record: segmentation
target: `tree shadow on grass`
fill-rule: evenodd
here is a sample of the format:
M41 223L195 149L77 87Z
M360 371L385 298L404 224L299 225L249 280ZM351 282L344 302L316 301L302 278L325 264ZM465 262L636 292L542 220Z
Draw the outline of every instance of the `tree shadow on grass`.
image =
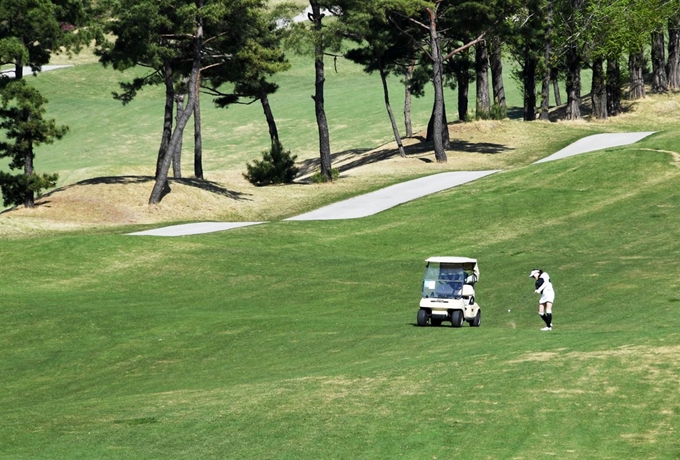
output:
M399 155L398 149L385 147L376 149L353 149L340 152L331 155L331 165L341 173L359 167L380 162ZM505 145L492 143L472 143L452 138L448 151L458 151L483 154L497 154L512 150L513 149ZM404 146L406 157L417 157L424 154L433 154L433 143L419 135L409 139L415 139L419 142ZM320 171L320 162L318 158L304 160L299 167L298 180L303 183L312 175ZM427 158L418 158L428 163L433 161Z
M513 149L505 145L500 144L483 142L479 143L472 143L460 140L452 139L450 142L450 146L449 150L456 151L460 151L468 153L477 153L485 155L493 155L502 153L513 150Z
M567 104L564 103L558 106L552 105L549 110L549 121L554 123L560 121L567 120ZM579 107L581 118L587 119L593 116L592 101L591 93L586 94L581 96L581 102ZM512 107L508 109L508 118L522 120L524 115L523 107ZM619 114L630 112L636 104L635 101L628 100L624 100ZM536 111L537 120L540 115L540 106ZM609 114L609 117L619 115L617 114Z
M360 148L356 149L351 149L331 154L331 164L333 165L356 158L371 150L367 148ZM298 177L303 177L312 175L320 171L320 162L319 158L311 158L302 161L298 166L299 170Z
M57 188L40 196L35 203L36 207L45 205L50 203L49 197L60 192L77 187L81 187L93 185L112 185L141 184L148 183L151 187L155 179L153 176L104 176L84 180L71 184ZM183 178L179 179L169 178L168 183L164 190L163 195L164 196L171 192L170 185L175 184L179 184L200 189L216 195L223 196L238 201L250 201L251 194L234 191L226 188L215 182L191 178ZM17 207L13 207L2 211L0 214L10 211Z
M169 183L179 183L188 186L198 188L205 191L239 201L250 201L252 194L234 191L226 188L215 182L193 178L184 178L180 179L170 179Z

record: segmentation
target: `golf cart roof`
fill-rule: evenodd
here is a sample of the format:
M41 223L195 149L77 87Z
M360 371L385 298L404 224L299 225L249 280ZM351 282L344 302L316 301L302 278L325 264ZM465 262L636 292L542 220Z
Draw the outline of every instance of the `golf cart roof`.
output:
M479 277L479 270L476 258L475 259L463 257L440 256L436 257L431 257L425 260L429 263L450 264L461 265L464 269L468 270L472 270L477 277Z
M438 256L440 257L431 257L425 260L428 262L445 263L458 264L477 264L477 261L478 260L464 257L462 257Z

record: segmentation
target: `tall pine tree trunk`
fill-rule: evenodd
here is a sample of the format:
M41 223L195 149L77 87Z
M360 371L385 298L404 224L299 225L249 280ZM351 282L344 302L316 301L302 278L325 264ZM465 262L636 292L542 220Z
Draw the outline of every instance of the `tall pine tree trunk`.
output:
M502 42L498 36L494 36L491 41L491 49L489 58L491 74L493 98L494 104L502 108L506 108L507 106L504 88L502 54Z
M487 119L490 115L491 104L490 99L488 73L489 62L488 55L488 49L485 39L475 44L475 62L476 84L476 118Z
M315 93L312 97L315 103L315 111L318 129L321 173L328 181L332 181L331 154L329 132L328 125L324 107L324 84L325 80L324 69L324 42L322 32L322 17L321 8L319 2L310 0L310 5L313 9L309 19L314 23L315 37L314 49L315 55Z
M458 103L458 115L460 121L466 121L467 119L469 99L469 91L470 79L467 67L464 65L456 71Z
M260 94L259 100L260 100L268 127L270 137L271 145L273 146L280 142L277 126L270 105L267 92L264 90L264 86L262 86L262 91Z
M195 92L194 113L194 177L197 179L204 179L203 175L202 158L202 124L200 104L200 72L193 90Z
M158 177L162 162L165 154L166 154L172 132L175 96L174 91L173 73L171 64L169 60L165 60L164 65L165 104L164 111L164 121L161 141L158 153L155 173L154 178Z
M645 97L645 91L643 75L643 63L644 57L643 50L636 50L629 53L629 71L630 79L629 98L634 100Z
M405 72L405 78L404 80L405 84L404 107L405 137L412 137L413 135L411 115L411 107L412 99L411 86L411 82L416 62L414 58L409 64Z
M24 175L30 178L34 174L33 165L33 153L32 142L29 138L28 143L28 148L24 156ZM34 208L34 203L35 199L33 190L27 190L24 199L24 206L27 208ZM18 81L23 78L23 62L19 59L15 59L15 70L14 79ZM26 122L30 122L30 117Z
M578 50L575 45L571 45L568 49L566 54L567 68L567 77L566 82L567 98L566 117L570 120L576 120L581 118L580 106L581 100L581 81L580 70L581 60Z
M406 156L395 118L392 111L390 103L389 96L387 80L387 76L385 71L382 66L380 59L378 58L377 60L379 68L379 71L382 83L384 96L384 100L386 108L391 124L396 143L397 143L399 153L402 158L405 158Z
M651 91L654 93L662 93L667 91L668 87L666 71L665 54L665 40L663 30L660 29L651 33L652 43L651 53L653 77L651 87Z
M613 57L607 60L607 74L606 78L607 96L607 108L610 116L616 116L622 112L622 101L621 78L618 58Z
M592 70L592 84L591 97L593 112L593 116L597 119L608 119L607 106L607 91L605 82L604 63L604 58L598 57L593 59Z
M536 118L536 104L537 100L536 95L536 72L538 63L531 49L527 46L525 49L524 63L524 67L522 71L524 102L524 121L534 121Z
M668 61L667 65L668 87L674 91L680 90L680 16L669 19L668 32L669 39L668 48Z
M183 146L183 136L182 136L173 151L172 160L173 178L178 179L182 178L181 167L181 157ZM186 92L182 92L176 95L175 100L176 111L175 120L175 125L177 125L179 120L183 115L183 113L186 109L184 103L186 96ZM186 79L185 77L183 86L186 87Z
M33 146L33 140L30 138L26 139L27 147L24 156L24 174L27 178L31 178L34 173L33 161L34 157ZM25 193L24 204L25 208L34 208L35 204L35 195L33 190L27 188ZM29 124L31 121L30 116L27 121Z
M550 94L550 89L551 73L550 64L552 56L552 34L553 12L553 4L552 0L548 0L547 5L546 30L545 37L544 60L544 66L541 90L541 110L539 118L545 121L549 120Z
M443 91L443 77L442 73L443 67L437 28L436 13L429 8L425 9L429 15L429 27L431 54L433 62L434 105L433 114L433 137L435 158L437 162L447 162L447 156L445 151L443 135L444 102Z
M195 101L195 91L189 91L187 104L173 131L168 148L161 164L161 168L157 177L149 199L149 204L158 204L161 200L164 193L169 189L167 180L168 174L174 151L178 146L182 138L184 129L192 114ZM203 37L203 23L201 15L201 10L203 6L203 0L198 0L197 4L198 8L197 23L196 33L194 39L194 44L192 60L192 67L189 80L188 88L194 88L199 77L201 65L201 56Z
M442 112L443 116L442 123L442 142L446 151L449 147L450 140L448 130L448 123L446 113L445 99L442 105ZM434 130L435 108L436 106L433 102L433 106L427 129L426 138L426 142L434 142Z
M559 84L559 69L556 67L552 67L550 71L550 78L553 89L553 92L555 100L555 106L561 106L562 104L561 94Z

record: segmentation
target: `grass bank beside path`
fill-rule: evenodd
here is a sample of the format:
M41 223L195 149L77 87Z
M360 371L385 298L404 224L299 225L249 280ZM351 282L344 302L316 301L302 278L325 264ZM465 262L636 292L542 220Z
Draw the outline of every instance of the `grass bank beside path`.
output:
M550 163L519 167L361 219L319 222L281 222L218 233L179 238L133 238L114 233L65 233L42 238L4 239L0 249L2 287L0 353L3 391L0 395L0 458L212 459L427 458L556 458L579 459L643 458L670 459L680 456L676 427L680 425L680 333L678 278L680 271L680 167L672 152L680 151L680 139L668 130L632 146L579 155ZM436 254L477 257L482 271L476 294L483 313L481 328L418 328L415 322L425 258ZM541 333L529 270L538 266L550 273L557 292L552 333Z

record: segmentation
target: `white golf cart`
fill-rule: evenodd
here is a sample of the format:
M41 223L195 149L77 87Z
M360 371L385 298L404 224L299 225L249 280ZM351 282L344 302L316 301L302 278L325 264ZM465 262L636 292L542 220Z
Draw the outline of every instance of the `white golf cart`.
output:
M463 257L431 257L426 260L427 263L422 288L422 297L420 301L420 308L417 315L417 326L425 326L429 323L433 326L440 326L443 321L450 321L453 327L461 327L466 320L473 327L479 327L481 323L481 309L475 301L475 294L474 285L479 277L479 272L477 260Z

